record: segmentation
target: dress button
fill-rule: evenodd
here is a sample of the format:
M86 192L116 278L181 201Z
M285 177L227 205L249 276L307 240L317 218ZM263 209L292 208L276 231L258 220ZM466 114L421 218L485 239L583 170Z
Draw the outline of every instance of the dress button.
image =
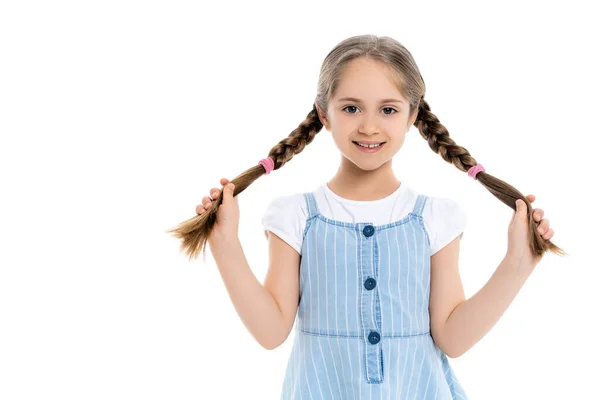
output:
M375 333L374 331L369 334L368 339L371 344L377 344L380 340L380 336L376 331Z
M369 278L365 280L364 285L367 290L372 290L376 285L376 280L372 278Z
M369 225L366 225L363 230L363 234L367 237L369 237L373 235L374 231L375 230L373 226Z

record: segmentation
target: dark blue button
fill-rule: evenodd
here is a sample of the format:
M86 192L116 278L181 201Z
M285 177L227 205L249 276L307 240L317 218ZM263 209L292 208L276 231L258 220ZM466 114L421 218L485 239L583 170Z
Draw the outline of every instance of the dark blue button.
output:
M375 333L374 331L369 334L368 339L371 344L377 344L380 340L380 336L376 331Z
M375 230L373 226L369 225L366 225L363 230L363 234L367 237L369 237L373 235Z
M367 290L372 290L376 285L376 280L372 278L369 278L365 280L364 285Z

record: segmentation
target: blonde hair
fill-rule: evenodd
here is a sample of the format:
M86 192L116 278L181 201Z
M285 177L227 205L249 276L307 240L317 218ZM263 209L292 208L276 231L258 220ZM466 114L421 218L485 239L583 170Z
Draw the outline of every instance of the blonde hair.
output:
M397 89L410 101L409 113L418 112L415 125L432 150L461 171L466 172L478 163L466 149L456 144L450 136L446 128L431 111L430 106L424 98L426 87L417 65L410 52L401 44L392 38L384 36L380 37L373 35L361 35L348 38L339 43L325 58L321 67L315 101L312 109L301 123L284 139L271 148L268 155L274 162L274 171L279 169L312 142L323 126L318 114L317 109L321 112L328 109L329 101L337 91L344 68L350 61L362 57L380 62L395 73ZM534 221L532 213L533 209L530 203L524 195L512 186L482 170L475 177L485 188L506 205L516 210L516 200L521 199L526 203L529 223L529 244L535 255L540 255L547 251L562 255L567 254L550 241L541 237L537 230L538 222ZM182 240L181 249L193 259L201 251L205 254L206 243L216 220L218 208L223 198L223 191L214 199L211 207L201 214L188 219L169 231ZM265 168L258 163L230 181L235 187L234 196L238 195L257 179L266 173Z

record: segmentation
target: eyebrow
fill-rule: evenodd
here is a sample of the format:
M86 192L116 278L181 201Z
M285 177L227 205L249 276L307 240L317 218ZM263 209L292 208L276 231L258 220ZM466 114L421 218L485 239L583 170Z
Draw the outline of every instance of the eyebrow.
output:
M341 98L337 101L350 101L358 103L363 103L360 99L349 97L343 97L345 98ZM385 99L381 100L381 103L396 102L404 104L404 102L403 101L398 99L388 98L389 99Z

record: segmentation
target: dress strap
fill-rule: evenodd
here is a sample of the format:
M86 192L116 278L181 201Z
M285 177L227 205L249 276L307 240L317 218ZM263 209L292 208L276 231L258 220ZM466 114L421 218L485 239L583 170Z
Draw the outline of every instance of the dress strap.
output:
M310 219L315 215L319 213L319 212L314 195L312 192L306 192L308 193L303 193L304 196L307 204L308 210L308 219Z
M425 203L428 197L422 194L419 194L413 210L412 213L418 216L421 216Z

